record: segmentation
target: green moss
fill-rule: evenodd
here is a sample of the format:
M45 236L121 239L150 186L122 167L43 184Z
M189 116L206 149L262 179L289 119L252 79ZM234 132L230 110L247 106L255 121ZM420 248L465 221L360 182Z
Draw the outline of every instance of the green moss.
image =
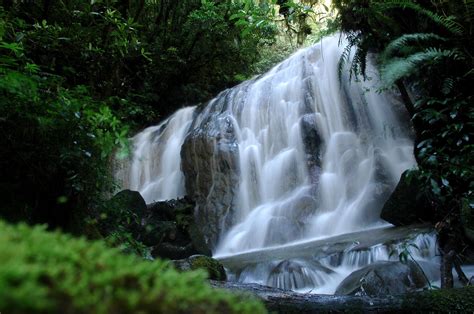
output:
M196 271L180 274L164 261L144 261L134 256L121 254L117 249L108 248L103 242L97 241L93 242L75 238L58 232L52 233L46 232L44 227L30 227L24 224L13 226L0 221L0 312L9 313L185 313L258 313L265 312L263 305L256 301L211 288L205 281L206 276L203 271Z
M402 309L417 312L423 312L427 311L436 312L471 312L474 308L474 285L457 289L451 289L433 290L411 295L411 294L406 295L403 299Z
M210 279L223 281L226 280L226 274L224 269L221 263L215 259L204 256L198 256L195 258L191 258L191 269L194 270L202 269L207 271Z

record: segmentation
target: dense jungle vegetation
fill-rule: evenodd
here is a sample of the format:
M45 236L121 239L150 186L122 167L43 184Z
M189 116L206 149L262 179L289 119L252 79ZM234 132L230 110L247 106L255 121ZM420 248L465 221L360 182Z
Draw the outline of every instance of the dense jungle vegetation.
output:
M90 0L3 0L0 7L0 217L10 223L47 224L48 230L58 229L78 236L99 237L88 227L102 212L106 197L115 189L109 163L113 154L128 155L128 137L144 127L154 124L182 106L204 102L220 91L262 73L300 47L316 42L323 35L340 30L349 43L339 64L350 63L352 79L365 79L366 58L375 58L385 84L381 89L395 88L402 96L415 127L418 168L410 173L420 181L431 202L430 222L438 229L445 268L443 287L452 286L451 269L470 244L467 232L474 229L473 108L474 0L336 0L331 2L314 0ZM203 283L205 277L200 271L183 278L162 262L150 263L126 256L97 242L90 245L85 241L21 224L14 227L0 221L0 255L4 266L0 266L0 291L13 291L7 295L0 294L0 309L47 312L67 307L72 313L90 311L94 300L103 300L98 311L114 313L112 304L128 311L156 309L157 303L166 312L219 312L264 311L259 304L211 292ZM78 261L83 253L98 261L93 265L83 265ZM79 272L84 283L73 290ZM107 294L110 284L124 287ZM105 273L97 280L91 275L98 270ZM177 287L163 290L162 281ZM61 267L47 267L58 260ZM98 293L88 295L90 288Z

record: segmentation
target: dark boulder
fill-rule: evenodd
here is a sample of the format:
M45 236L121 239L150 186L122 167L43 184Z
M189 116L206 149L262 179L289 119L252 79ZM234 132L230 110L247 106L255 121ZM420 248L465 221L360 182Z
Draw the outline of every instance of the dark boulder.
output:
M172 261L175 267L179 270L184 271L188 271L200 269L206 270L208 274L210 280L225 281L227 277L224 268L220 262L210 257L202 255L193 255L188 258L179 260L174 260Z
M147 220L173 220L179 215L192 215L194 209L195 203L189 198L185 197L180 199L174 199L165 201L155 202L147 205Z
M187 136L183 143L181 151L182 165L182 170L184 174L187 195L196 201L195 214L196 222L199 226L202 237L199 241L211 249L215 247L218 237L223 229L233 224L233 214L232 209L236 207L235 201L238 192L239 180L239 151L233 124L233 117L225 111L226 101L226 94L224 93L209 107L209 111Z
M147 212L143 220L143 224L146 231L143 238L145 244L153 247L151 254L156 257L171 259L181 259L199 253L210 255L210 252L204 247L198 244L198 238L195 234L196 225L193 211L196 204L190 199L186 197L181 199L156 202L148 205Z
M411 261L404 264L400 262L391 261L389 262L380 262L374 263L352 273L341 282L337 288L335 294L340 295L348 295L373 296L394 295L415 291L425 287L428 283L422 271L418 265Z
M115 195L108 201L107 206L112 209L119 210L125 210L136 213L137 215L142 216L145 212L147 210L147 206L143 198L140 193L136 191L126 190L122 190Z
M178 229L175 221L163 220L165 221L154 221L150 222L148 221L144 223L142 232L140 236L140 240L147 246L153 246L164 241L171 241L175 240L178 232Z
M203 251L195 248L193 238L193 232L195 228L194 215L194 202L187 198L152 203L147 206L141 195L136 191L125 190L118 193L106 203L98 214L99 220L99 230L102 237L112 239L113 245L139 248L144 247L151 252L151 256L156 258L181 259L199 253L210 254L210 251ZM137 252L142 250L131 250Z
M205 240L205 237L199 225L193 220L193 223L188 226L187 231L191 240L193 246L196 251L200 254L202 254L208 256L212 256L212 252L209 247Z
M193 246L191 242L183 246L174 244L169 242L164 242L157 245L152 249L151 254L154 258L158 257L172 259L183 259L198 253L196 249Z
M119 227L130 232L136 237L141 231L141 221L146 212L147 208L145 201L138 191L124 190L119 192L103 205L98 212L100 233L104 236L111 234L112 232L117 231Z
M425 192L421 181L416 174L417 172L412 170L408 170L403 173L397 186L384 205L381 212L381 218L397 226L409 225L421 222L433 222L433 210L431 204L430 196Z

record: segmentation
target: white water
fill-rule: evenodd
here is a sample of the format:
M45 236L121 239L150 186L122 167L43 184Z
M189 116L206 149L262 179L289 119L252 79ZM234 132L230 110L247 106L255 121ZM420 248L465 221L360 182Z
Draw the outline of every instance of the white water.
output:
M386 225L379 217L383 202L396 185L403 171L415 165L410 127L403 107L390 95L376 92L378 75L369 64L368 69L371 82L349 82L346 72L340 84L337 74L337 65L345 43L339 44L339 35L323 39L320 44L301 50L260 78L229 90L225 95L227 117L231 120L237 141L240 177L236 205L231 210L233 225L224 228L213 251L216 257L318 238L323 238ZM180 149L191 126L199 129L200 122L212 116L211 105L222 98L216 98L195 118L194 108L182 109L158 126L149 128L133 138L134 150L129 173L128 188L140 191L147 203L185 196L184 177L180 167ZM341 253L336 265L330 258L313 261L295 259L255 265L234 276L235 281L254 282L285 288L322 293L333 293L339 283L352 271L376 261L397 259L389 256L388 247L381 245L369 248L366 252ZM305 149L303 126L305 119L311 121L321 140L321 145L312 163L308 163L308 153ZM423 246L424 254L416 257L422 260L431 260L435 255L434 237L428 236L430 240ZM330 273L321 270L320 266L329 269Z
M139 191L147 203L178 198L185 196L184 176L180 167L181 163L180 150L187 132L192 122L195 108L189 107L178 111L168 119L157 126L147 128L132 139L134 148L129 175L129 189Z
M234 253L313 237L328 236L360 230L383 223L379 217L382 201L378 195L381 189L393 190L403 171L415 165L413 154L413 143L406 125L402 123L398 107L385 95L376 92L376 82L359 83L346 81L341 88L337 75L337 65L344 45L338 46L338 35L324 39L322 43L300 51L253 83L245 92L238 88L232 92L229 110L233 113L239 148L241 176L237 207L240 221L224 234L216 251L216 255ZM315 119L317 130L322 140L322 172L316 183L311 179L306 162L301 132L301 118L309 110ZM316 206L308 213L297 207L309 197L314 199ZM374 177L382 174L387 186L383 186ZM368 73L376 79L377 73Z
M241 266L237 271L233 270L229 274L229 280L245 283L255 283L285 289L289 289L303 293L334 294L339 284L351 273L375 262L386 261L398 261L400 252L404 251L403 242L397 242L389 245L381 244L358 250L350 250L315 259L301 258L277 259L271 262L266 262ZM436 237L432 234L421 234L408 242L418 247L407 247L408 252L412 255L409 260L414 258L430 281L436 284L439 279L439 260L437 256Z

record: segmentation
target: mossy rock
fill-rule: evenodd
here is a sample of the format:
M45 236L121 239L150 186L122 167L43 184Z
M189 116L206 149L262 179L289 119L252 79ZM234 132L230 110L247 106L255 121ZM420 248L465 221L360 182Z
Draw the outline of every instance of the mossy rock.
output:
M448 289L432 290L414 294L407 294L402 297L402 311L409 311L415 313L427 312L434 313L472 313L474 306L474 286L468 286L468 287L453 289Z
M177 269L182 271L186 271L202 269L207 271L210 280L225 281L226 279L226 275L225 270L221 263L215 259L207 256L201 255L193 255L188 258L174 261L173 262Z
M89 241L56 232L47 232L44 227L31 227L24 224L13 226L0 221L0 313L178 313L265 313L265 308L261 303L247 296L231 294L211 287L206 280L206 274L200 270L183 273L178 272L166 262L160 260L146 261L132 255L121 254L119 250L107 247L102 241ZM197 266L202 262L197 259Z

